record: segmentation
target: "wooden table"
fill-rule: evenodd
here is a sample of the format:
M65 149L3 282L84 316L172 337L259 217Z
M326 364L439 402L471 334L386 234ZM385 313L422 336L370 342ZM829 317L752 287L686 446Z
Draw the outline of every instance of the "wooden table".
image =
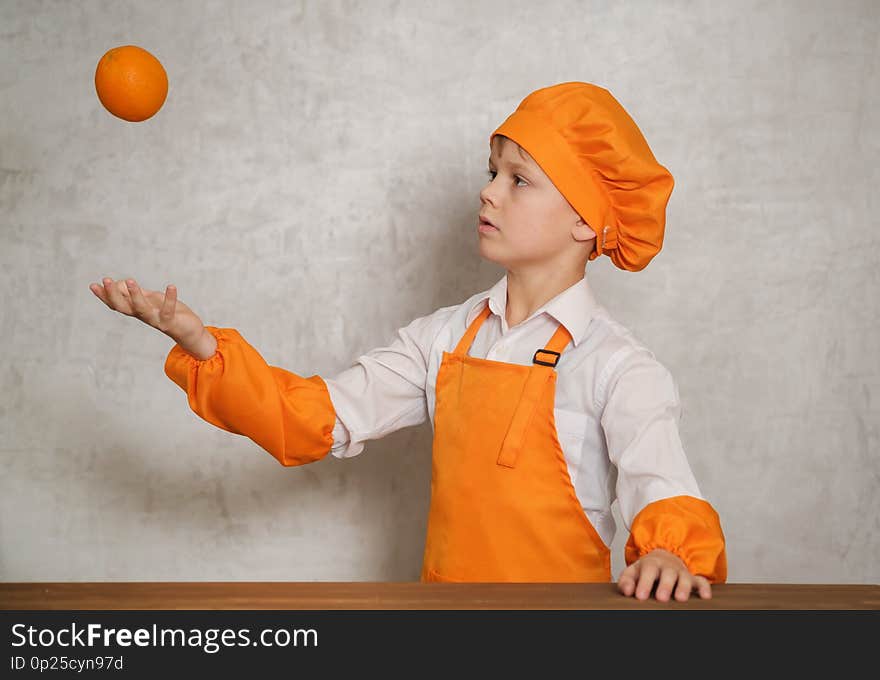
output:
M821 610L880 609L880 584L845 585L835 584L720 584L713 586L713 598L704 601L695 595L686 603L645 601L622 596L613 584L461 584L406 582L78 582L52 583L25 582L21 583L0 583L0 610L326 610L551 609L555 610L660 609Z

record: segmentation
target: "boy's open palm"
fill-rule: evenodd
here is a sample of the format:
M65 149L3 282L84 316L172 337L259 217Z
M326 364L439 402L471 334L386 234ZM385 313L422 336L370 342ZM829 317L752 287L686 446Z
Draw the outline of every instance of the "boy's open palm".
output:
M204 329L201 319L185 304L177 300L177 292L175 286L169 284L164 293L140 288L133 279L115 281L110 278L103 278L103 284L91 284L90 289L100 300L113 310L138 319L164 333L183 346L192 345L202 336Z

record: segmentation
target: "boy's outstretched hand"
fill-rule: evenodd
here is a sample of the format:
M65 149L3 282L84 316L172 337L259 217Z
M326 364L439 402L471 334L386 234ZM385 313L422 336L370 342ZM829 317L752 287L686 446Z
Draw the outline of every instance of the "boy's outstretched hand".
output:
M134 279L120 280L115 281L110 278L104 278L101 284L90 284L90 290L111 309L137 319L169 336L191 354L204 358L211 355L216 344L212 336L206 331L200 318L186 305L177 299L176 287L169 284L164 293L141 288Z
M673 593L677 601L687 601L692 591L697 590L702 599L711 599L711 584L705 577L692 574L682 559L670 552L662 549L655 549L631 564L622 571L618 581L618 589L626 596L634 595L637 599L644 600L649 598L655 583L657 581L656 596L657 601L668 601Z

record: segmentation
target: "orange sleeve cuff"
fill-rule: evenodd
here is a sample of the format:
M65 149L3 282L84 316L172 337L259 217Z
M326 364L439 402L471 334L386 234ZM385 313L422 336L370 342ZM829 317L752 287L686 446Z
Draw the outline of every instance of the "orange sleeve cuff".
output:
M706 501L692 496L682 495L659 500L646 505L633 520L630 536L625 547L625 561L628 566L653 549L664 549L677 555L683 560L693 574L705 576L712 583L724 583L727 577L727 568L725 542L718 515L712 506Z
M327 386L321 377L316 375L306 378L277 367L267 365L263 358L235 329L206 326L218 342L214 356L201 361L187 353L176 343L169 352L164 367L166 375L186 392L190 408L205 421L232 433L246 436L267 451L284 466L295 466L319 460L329 453L333 440L332 433L336 417Z

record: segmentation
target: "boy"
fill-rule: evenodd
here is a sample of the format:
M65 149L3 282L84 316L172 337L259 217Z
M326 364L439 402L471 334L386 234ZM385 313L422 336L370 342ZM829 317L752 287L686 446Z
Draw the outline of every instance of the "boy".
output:
M489 290L409 323L389 346L372 350L333 379L305 378L270 365L233 329L205 326L169 289L165 294L106 284L99 296L113 308L139 317L177 340L164 365L167 375L186 391L191 408L203 419L226 430L248 436L287 466L317 461L330 452L341 458L359 454L367 441L430 418L434 433L431 501L421 579L425 581L610 581L611 504L616 496L630 533L618 587L622 593L646 600L656 585L657 600L687 600L693 589L710 598L712 583L726 580L725 543L718 516L699 491L683 451L677 429L680 408L677 389L669 371L593 298L585 276L586 263L606 253L621 270L640 271L660 251L673 178L655 159L636 124L607 90L587 83L567 82L533 91L490 137L489 175L477 229L480 255L506 268L506 275Z

